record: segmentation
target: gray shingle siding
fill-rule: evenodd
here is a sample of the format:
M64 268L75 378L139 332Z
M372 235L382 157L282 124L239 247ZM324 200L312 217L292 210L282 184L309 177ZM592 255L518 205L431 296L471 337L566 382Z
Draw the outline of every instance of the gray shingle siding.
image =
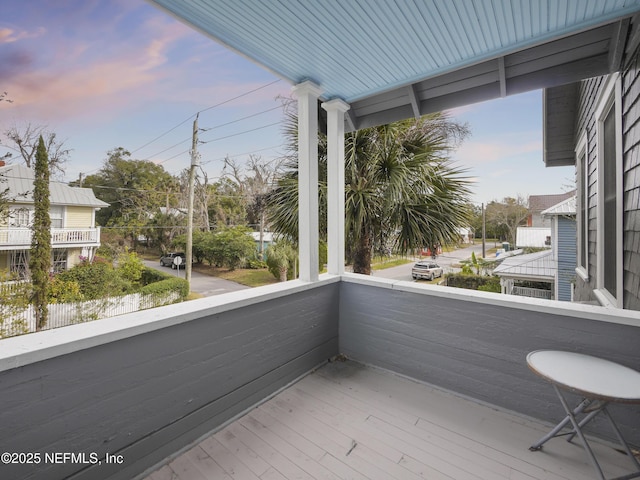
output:
M636 310L640 310L640 162L640 103L639 99L640 91L640 56L637 49L622 73L623 105L623 172L624 177L623 186L623 206L624 210L623 221L623 230L624 296L623 300L624 308Z
M574 300L582 302L598 302L592 291L596 288L595 281L597 274L597 184L597 152L595 112L597 100L601 89L604 85L604 77L597 77L580 82L578 112L575 138L579 139L585 131L588 139L587 158L588 184L583 186L583 178L577 178L578 194L582 200L585 187L588 193L587 211L588 227L588 254L587 258L589 279L585 281L577 276L574 296Z
M621 72L622 90L623 160L623 255L623 307L627 309L640 310L640 150L640 56L637 49L627 59ZM588 247L589 279L585 281L578 277L576 280L575 301L593 302L595 298L593 291L596 287L597 271L597 208L598 204L597 189L597 137L595 111L600 94L605 84L606 77L598 77L583 81L580 86L578 112L576 124L576 139L586 132L588 141L588 185L582 185L582 179L578 178L579 196L587 187L588 195L588 222L589 226Z

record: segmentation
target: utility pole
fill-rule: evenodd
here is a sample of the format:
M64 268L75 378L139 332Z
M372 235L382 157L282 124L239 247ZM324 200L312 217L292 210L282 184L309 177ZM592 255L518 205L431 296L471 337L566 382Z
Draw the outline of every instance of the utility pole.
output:
M81 173L83 172L79 173L79 187L82 188L83 186L83 173Z
M486 219L485 212L484 203L481 204L482 218L482 258L484 259L486 256L486 241L485 243L486 235Z
M195 173L196 168L199 164L199 155L197 151L198 135L198 118L199 114L197 114L193 124L193 133L191 155L191 162L189 178L189 190L188 213L187 238L185 276L190 292L192 267L192 248L193 226L194 195Z

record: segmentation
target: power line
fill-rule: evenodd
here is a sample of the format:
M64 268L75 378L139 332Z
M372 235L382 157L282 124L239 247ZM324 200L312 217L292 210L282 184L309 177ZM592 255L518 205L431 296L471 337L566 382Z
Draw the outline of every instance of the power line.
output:
M238 99L242 98L262 89L266 88L280 81L280 78L274 81L261 86L231 98L224 101L201 110L195 114L190 115L189 117L157 137L131 152L134 153L142 149L151 144L170 133L177 128L181 126L186 123L193 118L198 114L209 110L226 104Z
M221 137L216 138L206 141L202 141L199 143L205 144L237 136L247 133L253 132L258 130L267 128L276 125L280 125L280 121L276 122L265 125L251 129Z
M280 105L272 108L265 110L230 121L222 124L216 125L212 127L206 128L200 128L200 131L208 131L212 130L233 124L244 120L258 116L262 114L270 112L277 109L281 109ZM191 141L191 137L189 137L171 146L142 160L145 161L150 160L154 157L174 148L179 145Z
M200 141L199 144L205 144L234 137L259 130L271 127L275 125L279 125L281 122L279 121L251 129L220 137L205 141ZM179 156L189 152L191 150L185 150L173 156L161 161L157 162L157 164L163 164Z

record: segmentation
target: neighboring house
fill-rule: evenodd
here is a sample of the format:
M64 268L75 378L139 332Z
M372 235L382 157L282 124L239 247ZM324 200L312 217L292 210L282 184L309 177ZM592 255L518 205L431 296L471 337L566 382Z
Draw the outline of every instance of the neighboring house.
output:
M551 228L535 227L517 227L516 236L516 248L534 247L535 248L551 248Z
M109 204L97 199L91 189L71 187L61 182L50 181L50 201L52 260L52 271L57 272L67 269L80 262L81 257L92 258L95 251L100 245L100 229L95 224L95 211ZM6 180L2 188L8 188L9 208L8 217L0 218L0 269L7 269L22 276L27 274L32 234L31 228L34 215L33 190L34 174L32 170L20 165L0 166L0 176Z
M474 232L472 228L468 227L458 227L458 231L460 240L460 243L464 244L468 244L473 243L474 239Z
M575 165L577 181L577 261L574 300L582 302L597 302L603 305L640 311L640 144L637 140L640 136L640 110L637 103L640 85L639 52L640 36L635 32L629 39L626 49L620 51L610 60L618 62L620 71L609 75L595 77L575 83L546 89L543 97L545 162L547 166Z
M563 301L571 301L573 298L573 287L575 282L576 254L576 197L573 196L542 212L543 216L550 219L551 223L551 243L554 260L557 266L557 272L555 280L555 290L554 295L555 299Z
M506 258L493 270L493 274L499 276L503 294L524 296L537 298L554 299L554 288L557 271L557 263L551 250L545 250L536 253L521 255L517 255ZM531 286L532 283L539 283L548 284L547 288L540 288Z
M543 227L550 228L551 224L550 218L546 218L542 213L542 212L567 199L575 196L575 189L573 191L561 194L541 195L530 195L528 199L529 209L529 215L527 219L527 227Z
M262 245L263 256L262 260L266 261L266 253L269 246L274 242L273 237L273 232L263 232ZM251 232L252 237L256 243L256 248L259 253L260 249L260 232Z
M517 255L504 259L499 266L494 269L493 273L501 278L502 293L524 296L553 299L564 301L571 301L576 265L575 227L576 199L572 196L549 208L540 212L541 216L548 219L551 228L518 227L518 246L551 246L552 249L525 255ZM531 282L549 284L548 289L530 287Z

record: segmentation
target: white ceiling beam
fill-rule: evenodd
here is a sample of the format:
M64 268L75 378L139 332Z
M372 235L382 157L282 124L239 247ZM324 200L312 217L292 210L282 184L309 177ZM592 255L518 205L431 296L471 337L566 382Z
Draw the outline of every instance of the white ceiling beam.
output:
M503 98L507 96L506 83L506 77L505 62L504 57L498 57L498 70L500 89L500 97Z
M609 52L609 63L610 71L613 72L620 70L625 49L630 23L630 19L626 18L617 23L612 34Z
M416 85L412 84L407 87L409 99L415 118L418 119L421 117L420 104L417 93Z
M345 117L348 124L348 126L347 131L352 132L357 130L358 124L358 120L353 110L352 109L345 112Z

